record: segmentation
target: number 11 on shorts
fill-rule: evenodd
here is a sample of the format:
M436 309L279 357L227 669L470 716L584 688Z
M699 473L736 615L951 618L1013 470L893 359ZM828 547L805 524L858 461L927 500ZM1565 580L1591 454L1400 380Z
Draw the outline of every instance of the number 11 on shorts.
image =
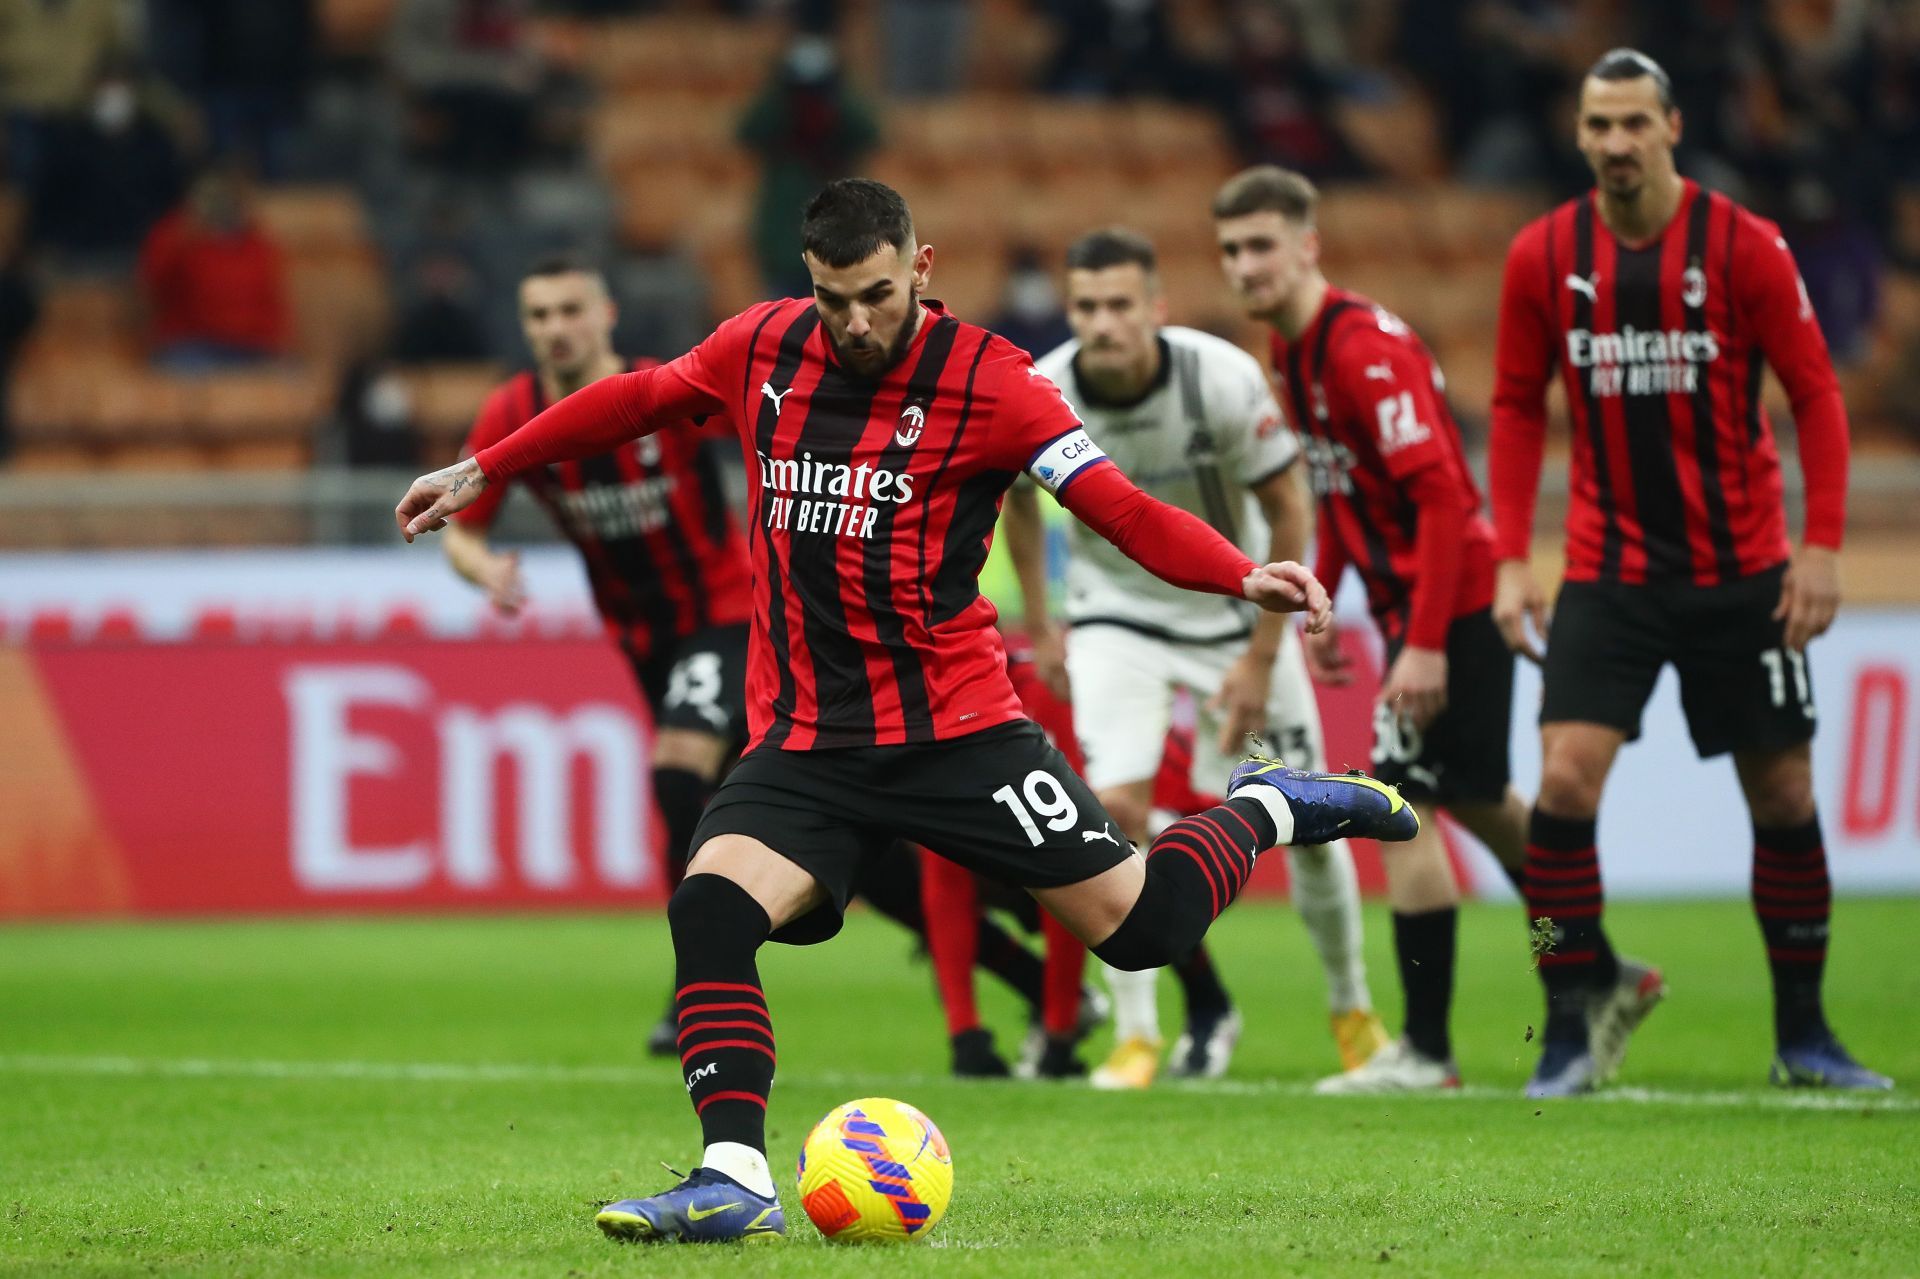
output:
M1048 829L1059 832L1072 828L1078 821L1078 810L1071 797L1055 778L1043 770L1034 770L1024 780L1025 803L1010 783L992 793L991 799L1008 806L1033 846L1041 845L1045 838L1034 819L1034 812L1046 819ZM1043 787L1052 794L1042 796Z

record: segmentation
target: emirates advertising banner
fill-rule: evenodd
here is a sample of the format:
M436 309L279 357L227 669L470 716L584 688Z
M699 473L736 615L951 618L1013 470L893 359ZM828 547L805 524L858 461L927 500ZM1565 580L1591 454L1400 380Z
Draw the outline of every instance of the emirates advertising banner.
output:
M0 557L0 918L625 907L661 900L660 831L647 784L651 726L622 657L600 633L572 553L544 548L524 554L531 604L519 619L500 619L432 553L411 550ZM1850 611L1810 655L1821 721L1814 754L1835 887L1844 892L1920 891L1920 612ZM1624 750L1602 807L1601 852L1610 896L1745 895L1751 836L1729 763L1694 758L1669 672L1648 709L1643 739ZM1333 764L1365 763L1370 737L1369 679L1358 689L1321 691ZM1520 667L1514 733L1515 783L1529 793L1538 775L1536 671ZM1511 896L1486 854L1452 831L1462 877L1483 896ZM1377 673L1376 647L1363 621L1346 630L1363 670ZM1377 849L1361 849L1362 885L1379 888ZM1277 857L1262 865L1255 888L1280 889Z

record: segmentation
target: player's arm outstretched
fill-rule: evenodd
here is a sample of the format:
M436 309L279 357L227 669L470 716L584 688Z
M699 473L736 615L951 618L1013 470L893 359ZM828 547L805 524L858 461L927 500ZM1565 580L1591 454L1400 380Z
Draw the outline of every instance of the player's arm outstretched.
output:
M1548 284L1542 225L1537 222L1521 232L1511 246L1505 267L1496 338L1496 373L1489 434L1489 496L1495 529L1496 581L1493 617L1509 649L1537 663L1544 657L1535 636L1544 638L1551 622L1546 599L1532 573L1530 558L1532 530L1545 445L1547 388L1557 362L1559 331Z
M1271 612L1303 612L1309 632L1323 628L1332 614L1329 598L1309 569L1291 560L1255 566L1245 554L1198 517L1153 499L1130 482L1088 435L1058 391L1021 353L1004 380L996 414L996 436L1009 456L1023 454L1012 466L1027 471L1076 517L1156 577L1186 589L1244 598Z
M1738 298L1766 359L1786 391L1793 411L1804 480L1805 522L1802 543L1790 562L1774 617L1785 621L1784 643L1797 651L1830 628L1840 603L1838 553L1843 539L1850 446L1845 403L1808 294L1787 245L1774 226L1753 218L1737 229L1735 277L1741 285Z
M716 388L722 384L716 373L734 334L751 312L733 319L689 353L666 364L600 379L559 401L516 430L466 460L416 479L395 510L397 526L408 543L421 533L443 529L451 516L478 501L490 486L542 465L594 456L674 422L719 413L725 405Z

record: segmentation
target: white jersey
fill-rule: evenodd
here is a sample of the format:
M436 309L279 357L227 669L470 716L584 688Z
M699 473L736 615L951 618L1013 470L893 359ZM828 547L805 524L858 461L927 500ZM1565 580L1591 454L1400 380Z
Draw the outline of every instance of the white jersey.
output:
M1161 376L1144 397L1130 405L1108 405L1088 395L1072 366L1080 342L1072 339L1037 361L1037 367L1057 384L1095 442L1134 484L1155 498L1199 516L1260 563L1266 561L1269 529L1249 488L1287 469L1299 455L1299 444L1286 425L1260 362L1231 343L1194 329L1172 326L1160 329ZM1066 617L1069 623L1112 622L1163 638L1203 642L1243 638L1251 632L1252 606L1243 601L1185 590L1158 579L1078 521L1069 521Z

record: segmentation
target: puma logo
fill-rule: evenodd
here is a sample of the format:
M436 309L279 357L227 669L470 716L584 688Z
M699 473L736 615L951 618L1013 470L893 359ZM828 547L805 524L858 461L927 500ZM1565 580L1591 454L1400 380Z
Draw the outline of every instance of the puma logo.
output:
M777 393L772 388L770 382L763 381L762 392L774 404L776 419L780 416L783 397L791 394L793 388L789 386L787 390Z
M718 1070L718 1062L711 1062L696 1069L686 1076L686 1087L690 1093L697 1082L703 1079L716 1075Z
M1570 289L1585 295L1590 302L1597 304L1598 273L1596 272L1586 278L1570 273L1565 277L1565 285Z
M1100 831L1081 831L1083 843L1089 843L1104 840L1118 847L1120 843L1111 832L1109 826L1104 825Z

